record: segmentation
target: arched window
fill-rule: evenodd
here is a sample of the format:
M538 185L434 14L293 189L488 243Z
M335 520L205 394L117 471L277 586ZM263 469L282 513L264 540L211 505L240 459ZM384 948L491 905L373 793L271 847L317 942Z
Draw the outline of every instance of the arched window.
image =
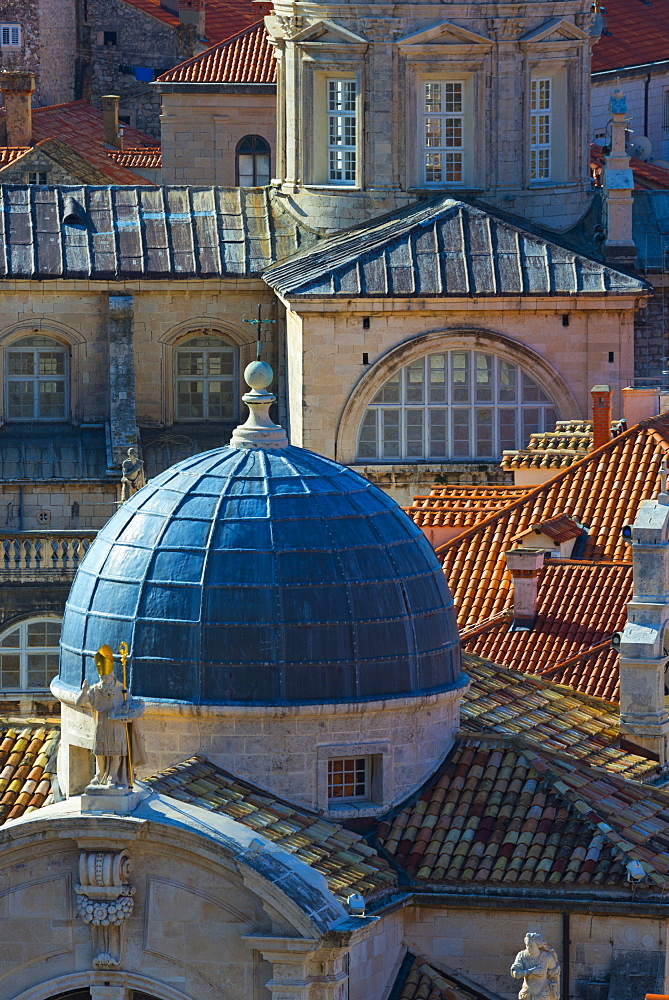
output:
M50 682L58 673L61 620L53 618L40 618L22 622L10 628L0 636L0 690L43 691L48 690Z
M188 421L211 420L233 420L236 416L237 349L222 339L212 335L201 335L181 344L174 350L175 382L175 419Z
M504 450L523 447L532 432L553 429L557 416L555 403L532 377L514 363L491 354L465 350L452 350L430 355L412 363L393 375L377 393L365 413L359 429L357 459L363 461L441 460L445 461L498 460Z
M239 186L251 187L268 185L270 181L270 147L268 142L262 137L258 135L249 135L242 138L237 145L236 154L236 168L237 182Z
M64 420L67 416L68 362L69 356L67 348L51 338L40 335L22 337L5 350L5 415L7 420Z

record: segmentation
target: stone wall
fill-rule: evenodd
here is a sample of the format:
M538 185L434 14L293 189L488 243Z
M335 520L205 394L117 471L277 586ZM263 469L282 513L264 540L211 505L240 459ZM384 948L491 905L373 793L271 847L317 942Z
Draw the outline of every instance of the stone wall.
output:
M237 184L235 154L238 141L248 134L259 134L270 144L272 177L276 162L276 98L274 93L261 94L231 89L214 93L175 92L165 92L169 85L163 85L161 125L162 145L162 182L169 184L218 184L231 187Z
M118 94L121 98L119 113L121 119L130 118L129 124L160 139L160 98L158 92L146 82L138 81L135 76L135 67L155 70L156 76L192 55L196 39L193 28L189 26L174 27L120 0L88 0L91 70L91 100L99 106L100 97L107 94ZM116 44L110 44L110 35L105 45L105 32L115 34Z
M669 282L666 275L652 275L648 276L655 288L655 295L650 300L647 307L637 313L635 320L635 367L634 374L637 379L660 377L662 369L666 367L663 359L669 355Z
M4 68L18 68L33 71L36 77L36 91L33 101L36 106L45 106L74 100L75 64L77 45L76 0L0 0L0 21L20 24L22 31L22 45L20 49L7 48L0 50L0 64Z

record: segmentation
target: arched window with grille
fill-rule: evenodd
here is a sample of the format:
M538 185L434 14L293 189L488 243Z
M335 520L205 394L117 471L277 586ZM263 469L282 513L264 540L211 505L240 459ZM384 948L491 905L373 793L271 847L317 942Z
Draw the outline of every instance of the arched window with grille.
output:
M376 394L366 410L358 432L357 460L389 462L406 461L460 461L499 460L503 451L523 447L533 432L552 429L558 416L555 402L533 376L513 362L490 353L459 349L434 353L413 362L392 375Z
M174 350L175 419L179 421L222 421L237 419L237 348L216 335L205 334L196 336L179 344Z
M258 135L247 135L240 140L236 149L236 182L238 186L251 187L269 185L271 176L271 153L269 143L262 137Z
M62 620L55 618L34 618L20 623L9 628L0 635L0 690L5 692L20 691L48 691L51 680L58 674L59 658L59 644Z
M64 420L68 418L68 381L69 353L66 347L52 338L40 334L20 338L5 349L5 417L7 421Z

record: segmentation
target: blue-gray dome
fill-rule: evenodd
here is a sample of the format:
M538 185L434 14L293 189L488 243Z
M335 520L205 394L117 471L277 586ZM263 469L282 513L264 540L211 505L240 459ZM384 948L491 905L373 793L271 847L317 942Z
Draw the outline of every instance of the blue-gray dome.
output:
M352 470L295 446L274 451L225 447L184 460L157 477L125 503L99 533L77 572L65 611L62 631L60 682L78 691L85 676L96 680L92 654L105 642L116 650L123 640L130 646L130 682L134 694L150 698L208 704L273 704L350 701L402 696L458 686L461 679L458 633L452 601L440 564L425 537L394 501Z

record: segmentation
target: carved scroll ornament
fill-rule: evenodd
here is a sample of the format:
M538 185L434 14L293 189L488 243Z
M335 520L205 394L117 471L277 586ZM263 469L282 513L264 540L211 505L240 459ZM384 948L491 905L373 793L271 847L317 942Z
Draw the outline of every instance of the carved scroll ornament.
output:
M130 861L126 849L119 852L99 851L81 851L79 866L80 883L75 886L78 916L91 927L93 939L93 968L119 968L121 963L123 924L133 911L135 888L128 883Z

